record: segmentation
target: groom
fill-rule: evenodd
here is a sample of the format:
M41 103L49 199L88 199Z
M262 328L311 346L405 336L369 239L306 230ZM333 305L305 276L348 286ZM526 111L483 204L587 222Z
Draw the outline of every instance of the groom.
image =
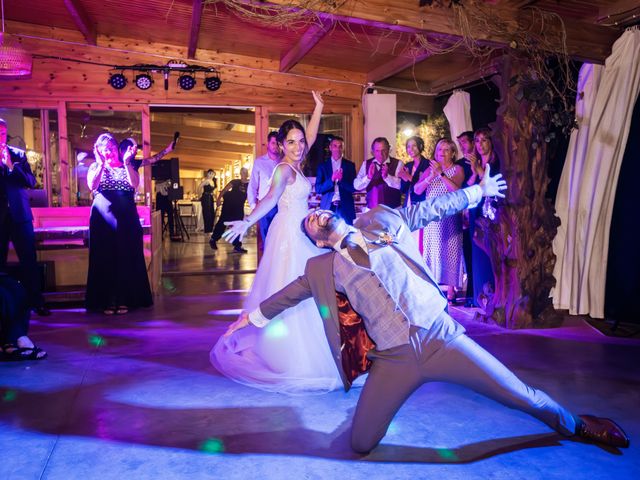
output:
M351 443L355 452L368 452L380 442L394 416L415 389L428 381L448 381L468 387L507 406L527 412L566 436L576 435L585 439L618 447L628 447L629 441L622 429L611 420L587 415L575 416L541 391L526 385L494 357L464 334L464 328L447 314L447 301L425 265L410 232L476 204L485 196L504 197L505 183L500 174L491 178L489 165L482 183L404 208L394 209L381 205L357 218L353 229L331 211L318 210L308 215L303 222L303 229L309 238L319 246L333 248L332 252L309 259L304 274L260 304L259 308L249 313L244 312L229 328L225 336L252 323L261 328L281 312L312 296L318 306L331 350L346 388L367 362L371 361L370 373L361 393L353 419ZM353 334L354 315L347 316L336 300L336 292L346 295L353 308L362 317L368 338ZM347 361L342 357L345 352L366 353L367 361Z

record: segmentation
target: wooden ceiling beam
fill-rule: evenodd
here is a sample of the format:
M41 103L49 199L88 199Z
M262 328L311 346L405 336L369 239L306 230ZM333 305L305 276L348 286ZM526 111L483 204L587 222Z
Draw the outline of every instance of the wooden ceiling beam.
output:
M616 22L620 24L625 24L625 21L632 18L635 13L636 20L640 9L640 3L636 0L613 0L604 5L599 8L598 15L598 23L609 24Z
M64 0L64 5L78 28L83 35L88 44L93 45L97 45L97 32L94 24L92 24L86 12L82 6L79 0Z
M253 154L254 150L253 145L240 145L222 142L199 140L185 139L182 134L178 145L181 146L183 145L202 150L215 150L232 153L241 154ZM152 140L151 145L158 149L163 148L173 137L173 133L169 134L164 134L156 132L152 126Z
M366 2L356 1L348 1L336 8L332 7L330 3L317 5L325 5L314 11L319 17L328 20L359 24L390 30L428 34L433 37L438 37L453 40L461 38L462 32L455 28L451 11L447 8L420 8L418 2L408 3L404 0L367 0ZM566 42L569 55L582 59L600 63L609 55L611 46L620 34L617 30L583 22L572 21L564 18L567 36ZM492 8L492 15L506 25L511 32L520 26L519 16L523 13L521 9L497 7ZM474 38L481 44L500 47L508 46L512 40L509 34L501 35L493 34L489 31L477 31ZM297 2L289 0L269 0L265 3L261 1L260 5L273 4L288 8L295 8ZM562 46L558 43L558 52Z
M252 145L255 141L255 134L251 133L228 130L217 129L189 126L178 124L168 124L154 122L152 125L152 133L159 134L169 135L173 136L175 131L179 130L181 134L181 139L186 139L204 141L218 141L236 143L247 145Z
M320 19L318 23L312 24L304 33L295 45L281 56L279 72L287 72L303 59L313 48L328 32L334 23L326 19Z
M367 76L367 82L376 83L388 78L406 69L421 62L430 56L431 53L423 52L413 56L399 56L391 61L381 65L368 73Z
M197 48L199 34L200 32L201 23L203 7L203 0L193 0L192 14L188 49L187 56L190 59L194 59Z

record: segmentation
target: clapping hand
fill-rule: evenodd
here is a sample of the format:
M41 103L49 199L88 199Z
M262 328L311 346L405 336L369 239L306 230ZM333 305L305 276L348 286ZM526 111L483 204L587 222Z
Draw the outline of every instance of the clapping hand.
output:
M334 172L333 171L332 178L331 176L333 182L337 182L341 180L342 180L343 174L343 173L342 169L339 169Z
M410 182L412 179L411 173L409 171L406 166L403 166L398 172L398 177L400 178L404 181Z
M376 172L376 162L374 161L372 161L368 169L367 174L368 178L371 179L373 178Z
M228 327L227 331L223 335L224 337L228 337L232 335L236 331L246 327L250 324L248 312L243 311L238 317L236 321Z
M228 242L231 243L238 238L241 242L245 234L250 226L249 222L245 220L240 220L236 221L223 222L228 227L226 231L222 234L222 238Z
M502 178L502 174L499 173L493 177L490 177L490 166L491 165L487 164L485 170L484 176L482 180L479 185L480 185L484 197L496 197L503 198L506 196L501 192L507 189L506 181Z
M381 174L383 179L386 179L388 176L388 164L386 163L384 163L381 168Z

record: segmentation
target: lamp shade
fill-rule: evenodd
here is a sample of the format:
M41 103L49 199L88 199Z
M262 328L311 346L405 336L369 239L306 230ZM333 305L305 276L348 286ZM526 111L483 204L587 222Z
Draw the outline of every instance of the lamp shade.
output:
M32 69L32 57L15 38L1 31L0 36L0 79L16 78L27 77L31 75Z

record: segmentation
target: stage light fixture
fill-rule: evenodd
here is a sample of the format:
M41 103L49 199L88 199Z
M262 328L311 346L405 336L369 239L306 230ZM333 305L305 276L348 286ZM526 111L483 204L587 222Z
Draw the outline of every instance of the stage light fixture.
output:
M196 83L195 77L193 75L187 74L182 74L178 79L178 84L181 89L185 90L189 90L193 89Z
M127 80L125 76L121 73L115 73L117 74L112 74L109 79L108 82L114 89L119 90L124 89L127 84Z
M142 90L146 90L150 88L153 84L153 80L151 76L149 74L141 73L143 74L138 74L135 78L135 83L138 88Z
M214 76L206 77L204 81L205 87L210 91L217 91L221 86L222 82L220 78L216 75Z

